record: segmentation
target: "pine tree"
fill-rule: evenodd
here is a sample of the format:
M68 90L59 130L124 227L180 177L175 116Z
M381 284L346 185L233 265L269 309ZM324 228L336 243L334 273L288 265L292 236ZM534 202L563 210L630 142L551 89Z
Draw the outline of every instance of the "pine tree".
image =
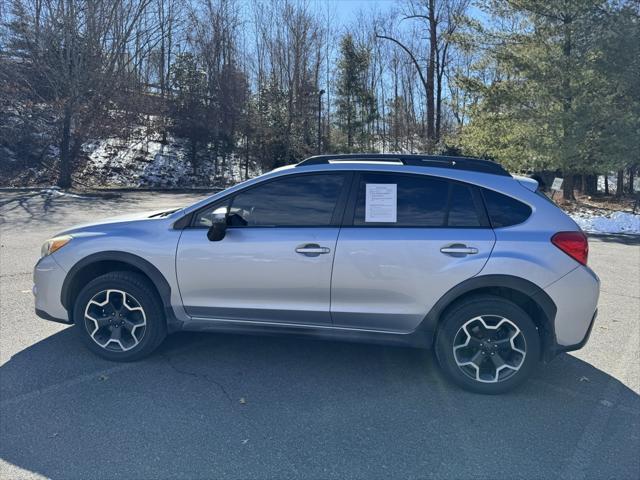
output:
M336 102L337 108L338 128L346 136L346 143L344 147L347 152L351 152L357 147L361 147L370 143L366 126L370 124L377 118L376 101L374 94L367 86L366 77L370 63L369 52L364 48L356 45L352 36L348 34L342 38L340 46L340 58L338 64L337 98Z
M573 179L575 174L594 174L617 163L616 157L624 150L638 151L631 144L638 128L637 101L632 98L638 84L637 61L627 57L623 50L637 53L638 19L623 7L597 0L587 0L578 2L523 0L512 2L499 0L491 4L491 9L503 19L512 18L513 30L481 32L482 42L495 44L485 61L493 68L493 80L489 83L467 79L466 87L476 92L482 100L472 109L472 121L463 134L463 145L472 153L496 158L514 169L561 169L564 179L564 198L573 199ZM626 26L624 35L616 33L622 25Z
M210 138L210 131L207 127L207 86L206 74L198 65L195 56L189 52L177 56L176 60L172 68L171 83L175 95L172 105L173 130L176 135L189 139L191 150L190 159L194 174L197 173L198 164L197 159L198 147L207 144Z

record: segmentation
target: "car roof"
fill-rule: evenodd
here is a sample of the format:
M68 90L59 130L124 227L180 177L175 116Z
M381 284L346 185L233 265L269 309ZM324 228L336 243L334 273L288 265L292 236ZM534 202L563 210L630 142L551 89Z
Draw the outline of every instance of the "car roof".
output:
M449 156L420 154L388 154L366 153L359 153L357 154L349 154L319 155L308 158L297 164L296 167L342 163L389 163L398 165L445 168L478 172L510 177L511 176L507 170L498 163L489 160L470 157Z

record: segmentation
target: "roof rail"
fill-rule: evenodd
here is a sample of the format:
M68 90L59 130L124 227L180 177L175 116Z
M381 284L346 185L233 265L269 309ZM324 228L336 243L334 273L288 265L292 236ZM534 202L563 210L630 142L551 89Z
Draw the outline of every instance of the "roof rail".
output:
M308 158L297 164L295 167L344 162L357 162L370 163L374 162L397 163L401 163L405 165L444 168L459 170L473 171L504 176L511 176L506 169L499 164L493 161L469 157L462 157L431 155L408 154L372 154L349 154L319 155Z

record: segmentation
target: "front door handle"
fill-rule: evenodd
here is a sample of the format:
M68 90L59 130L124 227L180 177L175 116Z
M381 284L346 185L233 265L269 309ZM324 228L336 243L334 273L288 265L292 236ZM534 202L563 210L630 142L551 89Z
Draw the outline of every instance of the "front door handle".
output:
M296 248L295 251L300 254L308 256L317 256L321 254L326 254L331 252L330 248L326 247L322 247L317 244L306 244Z
M470 254L478 254L478 249L474 247L468 247L463 244L454 244L441 248L440 251L445 254L455 256L462 256Z

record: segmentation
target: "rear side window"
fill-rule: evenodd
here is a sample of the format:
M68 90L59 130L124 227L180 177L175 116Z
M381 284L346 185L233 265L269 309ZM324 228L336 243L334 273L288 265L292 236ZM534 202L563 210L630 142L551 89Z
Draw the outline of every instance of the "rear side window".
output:
M492 227L495 228L511 226L522 223L528 219L532 212L531 208L527 205L508 196L486 189L482 189L483 196Z
M363 173L360 178L357 193L354 216L354 225L359 226L429 227L445 227L471 228L481 226L471 190L468 186L451 182L447 180L420 175L408 175L381 173ZM367 190L378 187L383 189L391 187L396 196L394 204L393 198L389 199L391 208L395 213L383 222L371 221L373 215L367 213Z

